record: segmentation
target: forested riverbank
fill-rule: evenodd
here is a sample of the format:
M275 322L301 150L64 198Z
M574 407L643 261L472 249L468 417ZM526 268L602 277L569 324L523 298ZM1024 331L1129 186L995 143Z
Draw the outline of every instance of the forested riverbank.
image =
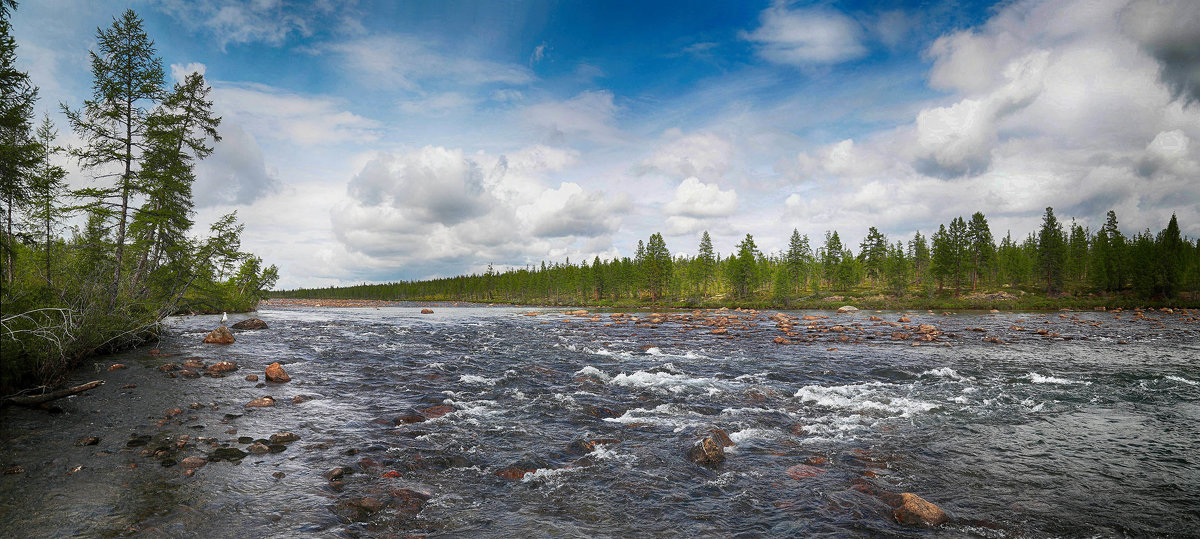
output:
M17 66L17 49L8 20L15 3L0 1L0 167L2 219L0 230L0 298L2 302L0 393L33 384L53 386L80 358L133 346L156 338L162 318L178 312L250 311L278 277L276 268L241 250L242 227L233 212L219 219L204 237L194 234L192 190L195 163L212 153L220 122L208 97L211 88L198 72L169 87L161 60L138 15L131 10L113 19L110 26L97 29L95 48L90 53L94 95L81 104L60 104L79 145L57 147L57 130L47 114L38 119L38 89ZM86 187L71 190L64 165L71 162L92 178Z
M1038 232L1018 241L1007 233L997 244L984 214L977 212L968 219L958 217L927 238L918 231L908 241L892 240L871 226L856 253L842 242L837 231L829 231L820 245L794 230L786 252L763 254L748 233L732 254L715 253L708 232L703 233L695 256L672 254L660 233L637 245L634 257L552 263L439 279L271 292L271 297L321 299L454 301L637 308L681 307L686 308L737 307L807 309L835 309L848 303L862 308L963 310L970 309L1036 310L1200 305L1200 241L1182 236L1174 214L1161 231L1122 232L1114 211L1108 211L1105 225L1094 232L1074 222L1065 227L1048 207Z

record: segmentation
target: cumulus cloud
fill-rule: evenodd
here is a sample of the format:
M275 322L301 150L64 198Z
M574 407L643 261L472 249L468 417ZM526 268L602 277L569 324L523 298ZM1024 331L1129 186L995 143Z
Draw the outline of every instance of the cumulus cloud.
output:
M548 101L529 106L522 111L524 120L544 132L546 140L555 144L562 144L571 140L578 139L595 142L614 142L620 139L619 131L615 126L615 116L618 109L614 102L613 92L606 90L583 92L570 99L562 101Z
M498 157L433 146L403 153L382 153L369 160L347 185L348 198L330 211L334 234L348 252L364 255L367 266L404 265L411 275L461 274L462 268L492 262L503 264L526 263L544 258L549 251L578 257L588 253L580 250L580 243L592 246L618 229L631 205L627 196L611 196L573 182L548 182L548 175L574 165L578 154L573 150L536 144Z
M1029 104L1040 92L1049 56L1047 51L1035 51L1009 64L1003 71L1008 83L980 98L965 99L951 106L922 110L916 121L917 141L923 153L917 167L930 175L942 177L957 177L986 170L991 161L991 153L997 142L997 121Z
M182 83L188 76L194 73L198 73L203 76L206 72L207 68L205 64L196 62L185 64L171 64L170 68L171 74L171 79L178 83Z
M710 184L705 184L695 177L689 177L682 181L676 189L672 200L665 205L664 209L671 215L694 218L720 217L729 216L737 209L737 195L734 189L722 191L716 183Z
M267 169L262 151L255 138L236 124L223 123L221 127L222 140L215 144L213 153L206 159L199 161L196 167L196 180L193 186L193 197L198 208L227 204L249 204L280 190L280 180Z
M1122 22L1125 30L1152 56L1160 63L1160 79L1167 84L1175 95L1190 103L1200 101L1200 9L1193 0L1138 0L1131 3L1122 14Z
M348 193L365 207L386 206L400 211L398 215L421 222L451 225L482 215L488 211L492 201L483 188L483 172L478 164L464 156L461 150L451 150L439 147L428 146L416 152L400 155L383 154L371 161L348 184Z
M752 32L742 34L743 38L758 44L758 54L765 59L775 63L801 66L839 63L867 55L868 49L863 43L863 28L853 19L838 11L826 8L812 8L788 9L786 5L779 3L762 11L759 18L760 26Z
M642 161L633 171L640 174L656 172L675 178L698 177L708 179L716 179L724 175L729 168L733 157L733 145L725 139L713 133L696 133L685 135L678 129L670 129L664 135L665 140L652 156Z

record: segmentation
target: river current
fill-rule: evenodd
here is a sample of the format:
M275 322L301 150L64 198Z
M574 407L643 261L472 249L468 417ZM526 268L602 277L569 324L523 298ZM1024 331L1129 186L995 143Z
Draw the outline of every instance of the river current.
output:
M58 413L10 407L0 413L0 537L105 536L289 537L293 536L660 537L940 536L1023 537L1195 536L1200 528L1200 319L1192 312L969 313L827 312L743 312L583 314L505 307L435 307L432 315L415 306L372 308L269 308L232 318L259 317L269 329L237 332L234 345L201 344L219 316L172 318L162 339L150 347L96 359L74 374L71 381L106 380L102 388L55 402ZM929 529L900 526L892 516L894 493L911 492L943 508L951 522ZM687 449L719 428L735 443L715 468L692 463ZM223 377L187 377L158 367L192 358L207 364L232 360L240 369ZM231 460L212 459L219 448L239 450L284 431L300 438ZM284 385L244 379L280 361L292 380ZM196 456L212 460L189 474L182 460ZM268 394L276 400L272 407L248 408L244 405Z

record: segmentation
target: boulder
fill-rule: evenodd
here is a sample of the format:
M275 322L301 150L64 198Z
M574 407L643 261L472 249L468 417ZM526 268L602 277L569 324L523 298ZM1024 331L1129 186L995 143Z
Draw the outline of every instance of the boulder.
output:
M907 316L903 316L896 320L900 323L910 323L911 319Z
M219 344L231 344L235 342L235 339L228 327L221 326L208 334L203 341L204 343Z
M256 442L252 444L246 449L252 454L260 455L268 453L270 451L267 445L260 442Z
M205 369L205 363L198 358L193 357L188 359L183 363L183 367L189 369Z
M315 398L309 395L308 395L300 394L302 395L297 395L292 398L292 404L298 404L309 401Z
M845 305L837 309L837 313L841 314L855 312L859 310L858 308L850 305Z
M237 448L222 447L224 448L218 448L211 453L206 461L212 462L223 461L239 461L249 454Z
M898 523L908 526L929 527L940 525L948 521L946 513L935 505L911 493L900 493L899 498L899 504L893 512L893 516Z
M117 370L126 369L127 367L126 365L119 363L118 363L110 365L107 370L109 371L113 371Z
M236 363L229 361L221 361L212 365L211 365L205 369L205 374L212 375L217 374L221 374L238 370Z
M788 468L785 473L790 477L797 480L814 477L825 473L825 470L812 465L804 464L798 464Z
M266 379L268 382L285 383L290 381L290 377L278 362L275 362L266 367L265 372Z
M722 429L717 428L712 430L712 438L723 447L730 447L736 445L727 433Z
M434 312L432 309L424 308L421 310L421 314L434 314Z
M202 467L207 464L207 460L201 457L197 456L192 456L183 459L179 464L186 469L194 469Z
M236 323L231 326L232 329L243 330L249 330L268 329L266 323L259 319L255 318L244 320Z
M75 441L73 445L78 447L96 445L100 442L100 438L94 436L81 438Z
M714 467L724 462L725 458L724 448L721 444L710 437L706 437L689 449L687 453L688 459L697 464L710 467Z
M161 365L157 368L161 372L169 372L179 370L180 367L174 363L166 363L168 364Z
M275 405L275 400L270 396L266 396L253 400L246 404L245 407L270 407Z
M253 382L257 382L259 379L258 375L254 374L250 374L245 377L246 382L247 381Z
M272 444L280 444L292 442L300 440L300 436L290 432L279 432L271 435L269 439Z

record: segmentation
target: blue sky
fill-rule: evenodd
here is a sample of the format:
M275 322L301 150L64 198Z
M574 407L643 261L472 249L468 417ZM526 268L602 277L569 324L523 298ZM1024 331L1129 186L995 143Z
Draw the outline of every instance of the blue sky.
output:
M12 18L23 64L42 91L41 107L62 127L57 102L77 107L91 92L87 58L96 30L128 7L138 12L173 78L199 69L213 86L224 139L198 170L196 196L199 227L235 208L248 227L243 246L280 266L282 288L422 278L557 260L630 255L637 240L662 231L672 251L692 253L704 229L723 253L749 232L766 252L783 248L793 227L816 241L832 228L854 247L872 225L896 241L975 211L986 213L997 236L1024 236L1037 226L1045 206L1093 228L1114 208L1125 230L1158 229L1176 212L1187 235L1200 235L1200 6L1185 0L1110 0L978 2L429 2L165 0L128 2L25 0ZM92 183L88 174L72 169L73 185ZM64 144L76 143L73 134L59 127Z

